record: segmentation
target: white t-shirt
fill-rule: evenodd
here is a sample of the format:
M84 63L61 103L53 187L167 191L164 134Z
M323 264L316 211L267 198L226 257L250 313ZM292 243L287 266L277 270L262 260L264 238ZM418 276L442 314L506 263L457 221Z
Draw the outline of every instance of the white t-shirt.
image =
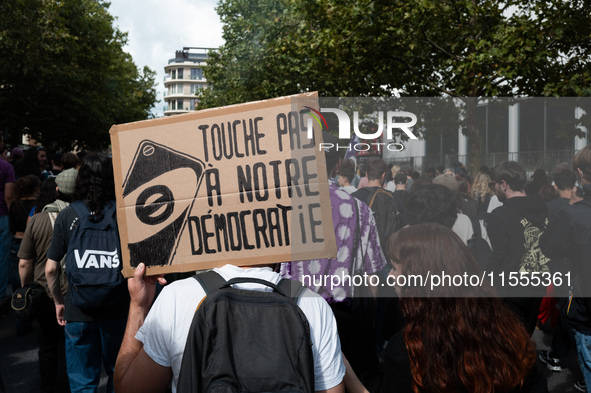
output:
M491 213L494 209L503 205L503 202L500 202L497 195L493 195L490 200L487 210L487 213Z
M151 309L143 325L136 334L136 338L143 343L145 351L150 358L163 367L171 367L173 374L172 392L176 392L182 357L191 323L198 305L205 295L204 290L193 277L174 282L163 289ZM329 389L338 385L343 379L345 371L336 324L332 311L324 299L310 290L306 290L300 297L298 304L309 321L313 353L316 391ZM258 268L244 269L231 265L213 269L227 280L237 277L259 278L277 284L282 278L269 268ZM255 284L239 284L234 287L242 289L272 290L267 287Z
M342 190L343 190L350 194L351 194L357 191L357 188L351 185L347 186L342 186L338 188Z
M473 237L474 232L470 218L464 214L458 212L457 218L452 228L453 231L461 238L465 245Z

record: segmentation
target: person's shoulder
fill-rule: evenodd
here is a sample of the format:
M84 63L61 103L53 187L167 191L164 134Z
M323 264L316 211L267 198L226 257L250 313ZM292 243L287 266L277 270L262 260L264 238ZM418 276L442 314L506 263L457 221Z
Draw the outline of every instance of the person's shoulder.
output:
M165 285L159 295L159 298L163 301L174 303L178 302L182 303L189 299L200 296L199 299L205 295L205 291L193 276L183 279L177 280L169 284Z
M30 217L29 222L26 226L34 226L42 224L49 221L49 216L47 212L39 212Z
M353 199L353 198L352 194L349 194L345 189L341 188L332 188L331 187L330 192L331 199L335 200L336 199L342 201L349 201Z
M11 164L7 162L2 159L0 159L0 181L4 182L3 183L2 186L6 186L4 185L11 183L15 183L16 179L15 176L15 172L14 168Z
M323 297L317 293L307 288L305 288L302 292L297 300L298 305L308 320L308 321L313 328L318 324L325 324L327 320L332 318L333 314L331 308Z
M458 213L457 215L456 224L461 225L471 226L471 221L470 217L465 214L461 213Z
M6 173L14 173L14 167L8 162L2 159L0 159L0 170L1 170Z

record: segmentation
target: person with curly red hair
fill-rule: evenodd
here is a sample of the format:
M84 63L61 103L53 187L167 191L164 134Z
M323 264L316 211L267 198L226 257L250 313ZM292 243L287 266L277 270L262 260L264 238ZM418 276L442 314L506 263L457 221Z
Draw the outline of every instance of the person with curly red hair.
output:
M547 392L547 382L535 364L535 345L517 316L507 308L490 286L484 285L455 285L453 280L436 287L413 285L408 279L406 285L396 287L400 298L400 306L407 325L391 338L384 352L383 375L379 389L379 393L460 392L489 393L496 392ZM482 271L469 250L452 230L439 224L428 223L407 227L393 234L389 240L387 250L392 266L391 277L418 275L425 277L429 274L469 277L473 275L482 276Z

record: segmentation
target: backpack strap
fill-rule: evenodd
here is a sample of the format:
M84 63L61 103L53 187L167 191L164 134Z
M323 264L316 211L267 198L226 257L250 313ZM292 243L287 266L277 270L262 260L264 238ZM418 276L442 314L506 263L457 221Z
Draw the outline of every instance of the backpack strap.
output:
M366 201L370 209L372 208L373 204L378 192L379 192L379 188L371 192L370 193L366 199Z
M473 237L480 238L482 238L482 234L480 224L479 219L475 218L471 218L473 219L470 219L472 225L473 231L474 232Z
M81 221L87 218L90 213L84 202L80 201L77 201L70 204L70 205L75 211L77 215L80 220Z
M220 275L216 272L212 270L208 271L202 272L192 276L201 285L205 292L207 296L217 291L226 284L226 280Z
M296 304L299 299L306 288L300 281L296 280L285 279L281 279L277 285L284 293L287 297L291 297Z
M398 209L398 203L396 198L394 194L382 188L378 188L373 194L370 203L367 205L371 208L378 193L386 195L391 198L392 198L394 205L394 212L397 225L398 228L402 227L401 226L401 222L400 213Z
M287 297L291 297L296 303L299 298L305 289L301 282L296 280L282 279L277 285L265 280L255 278L237 277L227 281L219 274L211 269L210 271L202 272L193 276L203 288L207 296L221 289L235 284L244 283L252 283L264 285L272 288L279 293Z

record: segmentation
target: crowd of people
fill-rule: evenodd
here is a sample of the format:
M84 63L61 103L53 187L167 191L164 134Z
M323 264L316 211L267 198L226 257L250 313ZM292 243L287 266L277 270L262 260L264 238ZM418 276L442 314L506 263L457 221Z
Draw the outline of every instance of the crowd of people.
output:
M484 167L473 178L459 161L453 168L429 168L421 175L407 165L389 165L380 158L366 160L361 171L355 161L341 159L336 149L324 150L337 252L336 258L239 267L228 265L212 270L239 289L273 291L260 281L279 286L283 279L324 284L306 287L295 300L309 327L314 391L363 393L370 392L548 392L546 376L540 366L556 373L570 350L577 351L581 377L574 386L582 392L591 384L591 305L586 280L591 270L591 145L579 150L572 163L562 163L550 174L539 168L528 178L525 168L517 162L504 162L491 169ZM188 334L193 331L195 311L210 297L206 287L193 277L147 276L144 264L139 265L127 283L128 293L112 308L89 311L73 303L62 263L74 230L87 215L101 217L115 199L111 159L102 153L91 153L80 159L73 153L46 155L45 148L34 146L24 152L13 149L11 156L16 162L0 161L0 231L0 299L5 314L12 290L35 280L47 289L36 318L39 328L39 362L42 392L95 392L102 368L107 372L107 392L186 392ZM336 285L320 278L337 275L368 275L383 281L405 277L427 277L438 272L454 276L501 277L528 276L528 283L502 288L492 280L476 285L448 285L361 286L345 280ZM541 324L552 328L552 347L549 351L537 351L531 336ZM238 356L233 353L230 368L240 376L240 361L256 365L258 350ZM573 277L568 286L556 282L534 285L534 278L558 273ZM25 334L31 329L32 319L16 318L16 334ZM201 388L229 391L246 390L244 386L218 385ZM282 348L268 348L266 363L273 364L273 352ZM249 375L244 385L267 383ZM324 133L325 142L339 145L335 137ZM482 254L475 246L476 240L491 252ZM86 207L83 215L72 204Z

